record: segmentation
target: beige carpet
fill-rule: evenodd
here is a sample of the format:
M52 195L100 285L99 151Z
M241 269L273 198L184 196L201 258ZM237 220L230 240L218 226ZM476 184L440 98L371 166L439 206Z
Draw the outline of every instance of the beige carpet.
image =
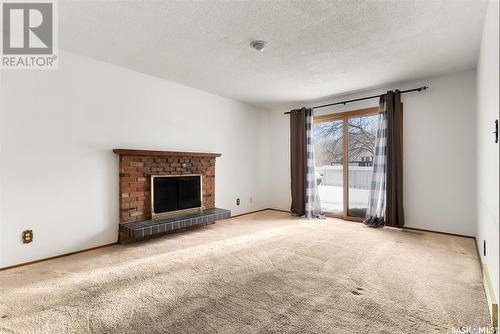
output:
M472 239L405 230L368 228L360 224L331 219L310 221L290 217L285 213L266 211L221 222L214 225L129 246L114 246L7 271L0 272L0 332L7 333L324 333L451 333L454 326L488 326L488 313L481 281L480 268Z

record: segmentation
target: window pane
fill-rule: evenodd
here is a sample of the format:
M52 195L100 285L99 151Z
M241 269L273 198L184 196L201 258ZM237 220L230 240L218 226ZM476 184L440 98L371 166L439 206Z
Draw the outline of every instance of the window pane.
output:
M349 185L348 194L348 216L365 217L368 203L369 190L371 181L371 176L373 168L373 160L377 127L378 115L370 115L366 116L349 117L348 134L348 154L349 162L348 181Z
M321 201L321 207L323 211L333 213L341 216L343 212L343 168L342 161L343 139L343 121L341 120L323 122L314 124L315 162L319 194Z

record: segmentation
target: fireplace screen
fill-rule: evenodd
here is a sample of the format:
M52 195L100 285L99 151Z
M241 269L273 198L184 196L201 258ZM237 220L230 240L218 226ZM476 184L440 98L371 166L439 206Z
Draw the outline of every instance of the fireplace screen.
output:
M192 174L188 175L151 175L151 202L152 216L154 217L160 215L170 214L177 211L191 209L195 210L201 208L201 200L202 190L201 175L197 174L195 175Z

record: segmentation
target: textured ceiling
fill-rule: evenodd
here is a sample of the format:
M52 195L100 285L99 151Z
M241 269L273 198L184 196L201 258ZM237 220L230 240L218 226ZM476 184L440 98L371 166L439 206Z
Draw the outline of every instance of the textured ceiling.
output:
M61 48L121 66L224 96L265 107L318 98L400 81L420 78L475 67L477 59L486 4L484 0L461 0L323 1L222 1L216 0L194 1L76 1L64 0L59 2L60 40ZM268 40L268 47L260 54L248 46L252 39Z

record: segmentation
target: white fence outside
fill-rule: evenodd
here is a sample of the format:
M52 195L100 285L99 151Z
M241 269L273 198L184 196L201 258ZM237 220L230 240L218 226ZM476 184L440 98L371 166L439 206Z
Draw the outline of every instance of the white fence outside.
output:
M343 166L322 166L320 167L316 167L317 174L317 178L321 180L319 183L326 186L343 186ZM368 189L370 188L372 171L373 167L369 167L349 166L349 188Z

